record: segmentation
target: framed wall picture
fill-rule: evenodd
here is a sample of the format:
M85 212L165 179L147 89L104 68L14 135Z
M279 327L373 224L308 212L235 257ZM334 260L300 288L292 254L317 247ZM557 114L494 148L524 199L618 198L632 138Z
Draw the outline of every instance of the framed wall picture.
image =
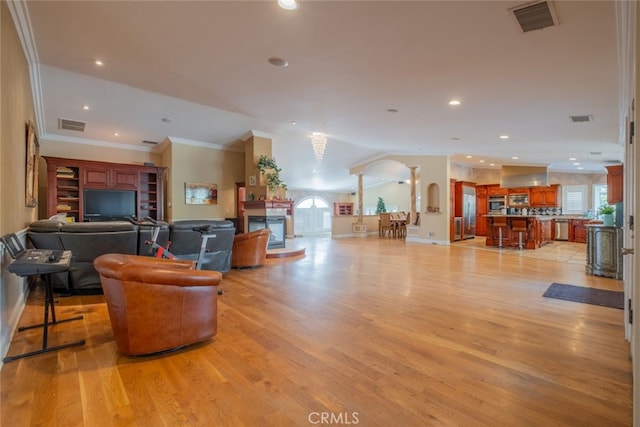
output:
M26 125L26 161L25 202L27 207L36 207L38 199L38 175L39 153L39 144L33 123L30 120Z
M250 175L249 178L249 185L251 186L255 186L257 181L256 179L256 175Z
M204 205L217 204L217 184L203 183L185 183L185 204L199 204Z

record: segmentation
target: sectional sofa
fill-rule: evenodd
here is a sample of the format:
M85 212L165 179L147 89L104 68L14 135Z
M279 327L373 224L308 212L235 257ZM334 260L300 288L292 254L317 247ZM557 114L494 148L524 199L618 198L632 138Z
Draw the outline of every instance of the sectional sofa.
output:
M72 250L72 263L68 272L56 274L52 279L54 287L59 291L70 293L99 292L101 288L99 276L93 265L94 258L107 253L115 253L137 255L148 255L148 246L144 243L151 238L151 229L124 221L69 223L52 220L38 220L30 225L27 231L27 238L34 248L43 249ZM201 269L218 271L225 274L231 267L231 256L235 231L232 221L214 220L184 220L164 224L158 239L159 244L166 245L167 241L171 242L169 249L180 259L197 260L200 251L201 233L193 229L205 227L215 234L215 238L209 239Z

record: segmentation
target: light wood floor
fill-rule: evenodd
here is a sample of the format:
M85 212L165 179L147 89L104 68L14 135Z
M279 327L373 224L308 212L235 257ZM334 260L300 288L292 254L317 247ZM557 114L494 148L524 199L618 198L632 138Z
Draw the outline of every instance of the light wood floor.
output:
M541 296L552 281L621 291L621 281L585 275L583 263L543 259L504 251L480 250L471 242L449 246L428 245L383 238L308 239L305 258L272 260L262 269L229 272L223 280L224 295L219 298L219 333L213 340L176 352L155 357L131 358L117 354L102 296L60 297L57 313L61 319L81 312L86 319L52 327L50 345L86 337L87 345L6 363L0 372L1 426L289 426L324 425L399 426L628 426L632 423L632 379L628 345L624 339L622 310L545 298ZM39 348L41 331L16 332L9 355ZM19 324L36 323L42 319L42 300L31 297ZM584 246L573 246L577 254Z

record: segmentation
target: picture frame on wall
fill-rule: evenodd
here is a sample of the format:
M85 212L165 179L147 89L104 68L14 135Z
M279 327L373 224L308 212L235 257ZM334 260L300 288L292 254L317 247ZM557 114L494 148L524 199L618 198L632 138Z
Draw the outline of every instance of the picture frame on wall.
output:
M25 203L27 207L36 207L38 200L38 175L39 153L39 143L33 122L29 121L26 125L26 167L25 190Z
M204 205L217 204L217 184L205 183L185 183L185 203L188 204Z

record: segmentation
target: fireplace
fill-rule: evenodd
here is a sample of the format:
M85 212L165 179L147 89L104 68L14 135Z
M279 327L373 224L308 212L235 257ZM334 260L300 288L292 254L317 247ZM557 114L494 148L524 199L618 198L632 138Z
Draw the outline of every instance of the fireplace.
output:
M248 230L249 232L261 229L268 228L272 231L271 232L267 248L269 249L280 248L285 248L285 216L248 216Z

